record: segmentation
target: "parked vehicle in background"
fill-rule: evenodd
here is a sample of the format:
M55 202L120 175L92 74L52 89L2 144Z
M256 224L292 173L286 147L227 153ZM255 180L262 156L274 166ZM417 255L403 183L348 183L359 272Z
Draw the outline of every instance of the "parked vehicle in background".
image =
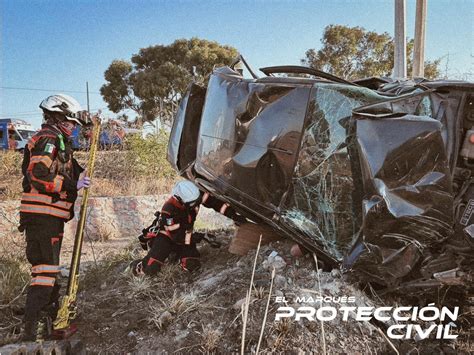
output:
M89 141L87 137L85 136L86 130L86 128L78 125L73 131L70 137L70 138L72 142L72 148L75 150L79 150L86 149L89 145Z
M7 119L0 119L0 149L9 149L14 150L23 151L25 147L29 140L36 132L32 125L23 120L6 118Z
M183 99L174 122L168 147L168 160L182 176L193 181L202 189L227 202L239 212L258 223L264 223L319 255L319 259L329 266L340 266L362 279L393 291L423 293L428 288L459 286L463 293L473 288L474 239L474 84L460 81L434 81L422 80L399 82L376 78L351 82L311 68L286 66L260 69L266 77L245 80L238 71L225 67L215 69L206 88L193 83Z
M99 137L99 147L104 150L117 148L121 150L127 130L123 127L121 123L115 120L110 120L103 123L101 129L101 133ZM73 132L71 136L73 149L79 150L88 149L91 137L91 128L87 126L78 126Z
M121 149L125 135L125 132L123 128L118 122L113 120L109 120L104 124L102 125L101 132L99 139L100 148L105 150L106 149L111 149L116 148Z

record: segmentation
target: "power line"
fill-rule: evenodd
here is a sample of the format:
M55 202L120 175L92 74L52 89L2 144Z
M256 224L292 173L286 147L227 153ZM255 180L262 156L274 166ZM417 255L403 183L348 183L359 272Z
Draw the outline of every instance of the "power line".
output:
M4 117L5 116L11 117L26 116L42 116L43 114L43 112L41 111L39 111L35 113L24 114L16 113L17 114L13 113L6 114L4 113L0 113L0 116Z
M0 118L4 119L7 118L16 119L20 119L24 118L26 119L43 118L43 116L42 111L38 111L40 112L26 114L22 114L18 113L14 114L0 114ZM103 111L102 110L106 108L107 107L103 107L99 108L95 108L91 109L91 113L97 112L99 110Z
M11 113L5 113L2 115L13 115L22 114L39 113L40 111L39 107L37 110L28 111L24 111Z
M16 118L20 119L29 118L36 118L43 117L42 113L41 115L23 115L19 116L5 115L0 115L1 116L4 118Z
M62 90L48 89L34 88L16 87L4 86L0 86L1 89L10 90L19 90L34 91L53 92L75 93L81 93L86 94L87 92L85 91ZM91 94L99 94L100 96L100 92L89 92Z
M43 114L41 113L36 114L18 115L5 115L0 113L0 116L4 118L28 118L43 117Z

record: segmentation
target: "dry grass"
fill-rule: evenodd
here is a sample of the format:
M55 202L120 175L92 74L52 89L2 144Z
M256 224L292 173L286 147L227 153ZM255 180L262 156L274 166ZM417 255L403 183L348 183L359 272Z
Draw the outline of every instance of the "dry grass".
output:
M144 296L147 297L151 297L154 293L154 289L152 279L148 277L144 276L140 276L136 277L137 276L130 275L127 283L130 291L131 296L139 298Z
M166 299L159 299L162 303L165 309L166 310L175 315L179 316L196 309L200 303L198 296L192 291L186 292L186 291L180 294L175 290L174 290L173 294L170 298Z
M115 277L123 278L128 276L128 274L124 275L117 271L118 267L125 269L124 265L126 265L133 260L137 258L135 243L133 243L118 252L112 252L103 256L101 260L96 264L91 265L85 272L80 274L81 279L78 286L82 289L91 289L95 288L103 282L105 278L111 275Z
M17 152L11 151L0 151L0 200L16 199L20 197L21 191L21 186L22 176L21 172L22 154Z
M254 286L253 282L259 253L262 239L262 235L260 235L259 241L256 252L253 267L251 276L249 289L246 296L246 302L242 306L242 327L241 350L241 354L245 354L245 339L248 319L248 315L251 297L252 293L252 289Z
M0 307L9 304L16 299L19 294L20 294L27 284L30 278L27 266L20 259L12 257L0 257Z
M21 260L23 263L28 265L25 254L26 243L25 236L21 233L17 229L19 222L16 218L9 220L7 215L2 211L0 209L0 218L2 221L3 226L8 232L4 234L0 234L0 258L8 258Z
M194 293L190 292L191 293L185 292L180 293L174 289L172 295L168 297L165 295L158 296L152 301L156 302L150 306L156 311L152 313L160 313L166 311L170 312L174 315L181 315L185 313L195 309L198 304L197 297ZM151 278L146 278L149 280Z
M166 263L161 269L158 277L161 282L165 284L173 285L175 283L176 279L182 276L183 272L180 265L176 263Z
M132 196L162 194L169 192L175 181L175 176L170 176L169 165L167 162L163 162L163 167L162 171L155 167L148 172L141 166L138 170L136 166L137 162L133 158L133 152L127 151L101 151L98 155L93 181L93 187L91 190L91 196ZM88 156L86 152L76 152L76 158L85 166Z
M214 329L209 325L206 326L202 325L202 332L197 332L200 336L200 348L202 352L206 353L210 353L216 351L220 340L222 336L222 332L218 329Z
M194 292L185 290L184 292L180 293L176 290L174 290L172 295L168 297L164 296L157 296L153 303L149 304L148 323L153 324L159 329L163 329L171 320L175 321L185 314L197 310L201 303L202 303ZM169 317L164 318L164 314L169 314Z
M253 291L253 294L257 300L258 298L259 300L264 299L266 292L265 288L262 286L258 286L260 287L255 287Z
M118 237L116 234L116 229L115 229L111 226L108 224L99 224L97 227L97 234L95 239L93 240L97 240L101 242L105 242L114 238Z
M23 156L21 153L12 151L4 151L0 153L0 171L2 171L2 176L14 176L21 175L21 164Z
M288 318L284 318L282 319L274 322L271 327L273 332L274 331L279 335L286 335L291 333L295 328L295 323L292 319Z
M166 160L166 147L158 151L149 148L150 142L143 140L132 146L130 150L122 151L98 151L93 180L93 187L91 191L91 196L132 196L162 194L168 193L175 182L177 177ZM17 152L5 151L0 153L0 200L16 200L20 198L22 189L21 184L22 179L21 166L23 155ZM77 151L74 155L81 165L85 167L89 156L88 152ZM154 147L152 140L151 148Z
M271 298L273 285L274 280L275 276L275 268L273 268L271 276L271 280L268 297L267 302L265 309L264 317L262 321L261 331L260 334L257 346L256 353L258 355L259 351L262 341L266 322L268 314L269 306Z
M17 341L19 337L19 331L23 320L17 314L24 304L25 299L24 292L29 283L30 278L29 274L28 265L23 259L13 256L4 256L0 258L0 346Z
M19 200L21 196L22 187L21 186L21 177L19 177L15 180L3 182L0 182L0 201L5 200Z
M164 312L160 306L152 304L153 305L149 305L148 318L148 323L153 325L159 330L161 330L165 328L171 320L171 319L166 318L165 320L164 316Z

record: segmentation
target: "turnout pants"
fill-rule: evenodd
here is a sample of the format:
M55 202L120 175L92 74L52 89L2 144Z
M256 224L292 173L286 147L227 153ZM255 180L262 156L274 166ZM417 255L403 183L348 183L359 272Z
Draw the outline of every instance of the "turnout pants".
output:
M151 247L147 255L142 261L143 272L147 275L154 275L159 272L162 266L170 255L170 254L175 253L180 262L182 268L187 271L194 271L200 267L200 260L199 262L200 255L194 242L188 245L174 243L170 238L161 234L158 234L151 243Z
M32 266L31 273L32 277L30 285L28 289L25 308L25 321L34 321L39 319L43 315L42 312L46 312L53 320L55 319L59 308L59 292L60 286L58 282L59 266L59 258L63 235L64 225L64 221L59 218L39 215L25 226L26 234L26 255L28 260Z

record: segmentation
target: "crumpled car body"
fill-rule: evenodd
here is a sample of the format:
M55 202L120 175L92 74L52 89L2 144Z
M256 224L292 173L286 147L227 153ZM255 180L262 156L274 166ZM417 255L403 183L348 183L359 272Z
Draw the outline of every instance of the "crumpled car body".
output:
M393 289L462 284L472 281L472 256L474 236L474 193L471 157L470 129L474 124L474 84L450 81L394 83L372 80L353 83L329 78L277 77L271 75L257 79L245 79L228 66L213 71L206 88L192 83L182 102L175 119L168 148L168 160L181 175L196 182L202 189L229 203L241 213L256 222L268 224L280 234L286 235L313 252L329 266L340 266L366 280Z

